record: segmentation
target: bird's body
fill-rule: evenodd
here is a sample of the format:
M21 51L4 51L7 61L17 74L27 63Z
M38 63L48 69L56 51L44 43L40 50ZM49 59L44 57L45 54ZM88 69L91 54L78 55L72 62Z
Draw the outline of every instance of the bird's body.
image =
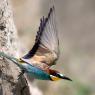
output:
M40 24L39 29L37 32L37 37L36 35L35 43L31 50L24 56L22 58L16 59L12 58L14 59L7 57L9 56L4 56L6 57L12 61L20 67L21 69L22 70L29 75L34 78L44 80L57 80L61 79L72 80L70 79L69 78L64 76L64 75L59 73L58 71L50 69L50 66L54 65L56 62L56 61L59 57L59 44L58 35L56 27L55 16L55 11L54 7L51 7L48 16L46 18L44 17L40 20ZM14 61L16 60L17 62Z
M22 68L25 72L26 73L31 77L35 79L48 80L50 79L50 75L44 71L36 67L36 68L33 66L29 64L23 63L22 65L23 67Z

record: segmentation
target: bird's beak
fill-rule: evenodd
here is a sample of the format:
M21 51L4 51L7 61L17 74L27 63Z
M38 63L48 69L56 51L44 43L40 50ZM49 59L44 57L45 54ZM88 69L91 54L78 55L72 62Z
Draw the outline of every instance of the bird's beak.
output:
M63 74L57 73L57 75L59 78L67 80L72 81L69 77L64 76Z
M58 80L63 79L67 80L72 81L71 79L59 73L58 72L57 76L50 75L52 81L54 81Z
M60 79L63 79L71 81L73 80L65 76Z

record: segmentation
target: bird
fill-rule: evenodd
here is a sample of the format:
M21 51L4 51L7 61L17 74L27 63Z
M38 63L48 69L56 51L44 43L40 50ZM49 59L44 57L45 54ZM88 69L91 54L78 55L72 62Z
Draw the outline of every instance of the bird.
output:
M71 79L63 74L62 75L59 71L52 69L51 70L51 66L56 64L60 54L59 45L58 33L56 23L55 12L55 8L54 6L50 8L49 12L47 17L45 17L43 16L40 20L40 26L39 26L35 40L35 42L31 50L26 54L22 57L18 59L13 57L10 57L10 56L3 53L2 52L2 56L3 56L9 59L19 67L20 67L21 71L22 71L19 76L19 77L23 75L25 73L31 77L36 79L43 80L49 80L54 81L58 80L63 79L67 80L72 81Z

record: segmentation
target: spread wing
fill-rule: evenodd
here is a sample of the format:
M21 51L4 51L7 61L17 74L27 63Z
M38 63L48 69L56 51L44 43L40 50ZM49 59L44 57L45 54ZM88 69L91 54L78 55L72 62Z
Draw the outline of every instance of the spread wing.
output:
M40 26L38 31L37 34L35 41L35 43L33 47L25 56L20 59L25 60L29 60L33 62L34 60L37 64L37 62L45 63L50 66L51 65L53 65L58 58L59 54L59 44L57 31L56 26L55 15L55 11L54 6L52 9L51 7L48 15L45 19L44 16L40 21Z

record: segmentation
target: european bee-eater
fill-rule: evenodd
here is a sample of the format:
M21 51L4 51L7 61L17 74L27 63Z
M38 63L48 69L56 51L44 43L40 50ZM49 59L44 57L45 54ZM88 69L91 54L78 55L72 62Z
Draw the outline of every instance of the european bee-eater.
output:
M10 57L3 53L1 55L5 57L6 57L12 61L21 68L21 70L29 75L34 78L44 80L49 80L56 81L54 80L64 79L72 81L71 80L71 79L65 76L59 72L55 70L50 69L50 66L55 64L55 63L59 56L59 43L56 24L55 19L55 11L54 7L51 7L48 15L45 19L45 17L41 18L40 23L39 30L37 31L37 35L35 41L35 43L33 47L26 55L21 58L17 59L12 57Z

